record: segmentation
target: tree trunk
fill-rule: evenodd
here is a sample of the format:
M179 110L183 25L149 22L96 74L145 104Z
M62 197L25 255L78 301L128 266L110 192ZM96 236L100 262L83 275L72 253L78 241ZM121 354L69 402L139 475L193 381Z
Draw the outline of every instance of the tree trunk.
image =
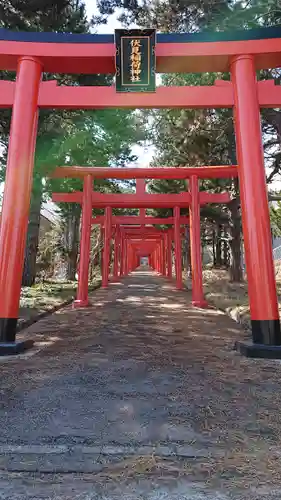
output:
M77 266L77 261L78 251L78 247L77 249L73 249L73 251L69 253L67 264L67 280L70 281L74 281L76 276Z
M226 241L224 241L223 248L223 265L228 268L229 266L229 257L228 246L228 242Z
M213 229L212 234L212 242L213 258L213 266L215 269L216 265L216 234L215 229Z
M22 286L30 286L34 285L36 276L36 259L37 255L39 238L40 218L40 214L42 202L42 189L41 178L40 181L36 183L36 188L33 192L31 200L29 218L25 251L24 264L22 280Z
M100 273L102 277L103 269L103 257L104 239L104 229L100 224L100 239L101 243L99 256L100 262L99 261L100 269Z
M191 256L190 241L190 237L189 228L187 225L186 230L185 238L186 244L186 250L185 254L186 266L187 278L191 277Z
M241 219L239 205L239 199L235 199L229 204L229 208L231 215L230 234L231 232L230 248L231 252L230 265L230 280L234 282L242 282L243 280L242 260L241 247Z
M228 206L231 214L230 227L231 240L230 241L230 280L234 282L243 282L242 257L241 249L242 235L242 229L240 209L240 199L239 182L237 178L233 182L233 193L235 197ZM236 144L233 121L229 121L230 126L228 134L229 156L232 164L237 164L236 149Z
M222 233L222 225L220 224L217 225L216 238L216 247L215 251L216 255L216 267L221 267L222 265L222 239L221 241Z
M228 235L227 230L224 230L224 234L223 251L223 265L228 268L229 266L229 246Z
M77 271L77 263L79 244L79 238L80 218L81 210L76 207L73 207L73 211L68 215L65 231L65 243L67 260L66 267L66 279L71 281L75 280L75 276Z
M100 257L101 237L100 230L96 228L92 230L91 237L91 241L90 262L90 281L93 281L95 274L96 267L99 267Z

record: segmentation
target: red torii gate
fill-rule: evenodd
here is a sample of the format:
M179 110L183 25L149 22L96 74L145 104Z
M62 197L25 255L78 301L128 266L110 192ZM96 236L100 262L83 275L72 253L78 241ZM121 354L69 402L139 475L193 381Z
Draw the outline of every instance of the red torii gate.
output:
M123 269L126 269L126 249L125 244L135 239L139 240L140 237L145 240L145 243L153 239L156 232L154 228L149 226L138 226L139 232L137 233L132 230L137 229L135 226L131 227L123 226L121 227L117 226L113 232L115 233L114 246L113 280L115 281L124 274ZM170 270L169 274L167 268L167 273L172 279L172 245L171 230L163 230L157 233L161 237L161 243L164 244L164 251L168 260L167 265ZM102 286L106 287L108 284L108 274L107 272L103 273ZM163 261L163 275L166 275L166 269L164 266L164 259ZM154 229L152 234L150 230ZM168 241L171 242L168 247ZM86 302L84 306L88 306ZM81 305L78 300L78 305ZM168 236L171 238L168 240ZM169 259L171 262L169 265ZM74 303L76 306L76 301Z
M144 238L148 232L155 229L148 227L147 224L166 224L164 225L174 224L174 217L165 218L146 216L146 212L145 208L140 208L139 212L140 212L139 216L127 216L111 217L111 222L119 225L134 224L140 224ZM119 248L119 240L118 242L119 231L116 230L116 235L114 259L114 279L118 278L117 270L118 266ZM138 178L136 182L136 194L141 196L145 195L146 191L145 179ZM104 223L104 216L93 218L91 223ZM171 243L166 249L167 254L171 256L172 249L171 247L172 241L170 238L166 243ZM189 217L180 217L180 224L185 224L189 223ZM177 284L178 288L182 288L182 284L181 273L177 278ZM108 278L107 274L103 274L103 286L107 286L108 282ZM172 278L172 264L168 266L171 268L170 274ZM122 262L121 272L126 262ZM123 260L126 258L123 255ZM123 232L124 234L124 227Z
M149 225L163 224L167 225L174 224L174 217L167 217L163 218L159 217L146 216L146 212L145 208L139 208L139 216L111 216L111 222L113 226L117 225L115 232L114 256L113 275L115 282L118 278L119 261L120 259L120 276L123 276L123 269L125 269L125 254L127 249L125 247L123 253L121 250L120 245L124 246L124 242L120 240L121 235L119 226L122 225L124 234L124 225L139 225L144 232L143 237L150 229ZM136 184L136 193L141 195L146 193L145 179L138 178ZM108 286L108 275L107 270L103 265L102 286ZM92 219L92 224L104 224L105 220L105 216L99 216ZM78 297L74 303L74 307L79 306L87 306L87 300L80 301ZM170 238L165 244L170 242L170 246L166 248L167 258L172 251ZM181 217L180 222L182 224L186 224L190 221L188 217ZM170 277L172 277L172 264L169 263L170 273ZM106 250L106 266L107 264L107 260L108 250ZM87 290L83 296L83 297L87 296Z
M172 278L172 249L170 244L169 248L167 244L168 242L167 237L172 235L172 229L153 230L149 231L147 230L151 228L121 228L129 244L133 242L137 243L139 245L146 245L147 250L147 244L152 240L154 244L149 248L153 249L153 253L155 253L152 267L165 276ZM182 279L181 274L177 278L177 288L182 289ZM183 227L180 233L184 235L184 229ZM181 259L181 252L180 255L175 257ZM144 237L145 241L139 239ZM170 238L170 242L172 242L172 238Z
M190 168L149 168L145 169L137 168L118 169L89 167L58 167L52 175L53 178L64 177L84 177L84 185L83 192L61 193L53 193L52 198L54 202L65 202L82 203L81 241L78 292L75 307L84 307L88 305L89 248L92 219L92 207L105 208L105 216L101 217L104 224L104 249L103 256L102 281L104 288L108 285L109 276L110 242L112 234L112 207L133 208L154 208L158 207L173 208L176 284L178 289L182 289L181 226L180 207L189 207L190 217L191 260L192 266L192 304L201 307L206 306L203 291L201 253L200 224L200 205L208 203L226 203L230 201L229 193L213 193L199 192L197 170L201 178L208 178L210 174L219 177L237 176L237 167L233 166ZM112 194L98 193L92 190L93 179L103 174L103 178L137 178L137 194ZM190 191L178 194L149 194L145 192L144 178L168 178L190 179ZM145 220L145 214L141 213L140 219ZM161 223L165 223L164 217ZM145 227L142 231L145 235Z
M142 231L142 236L145 237L147 233L154 229L146 225L149 224L166 224L174 224L174 217L165 218L146 216L146 212L145 208L140 208L139 212L140 212L139 216L123 216L115 217L111 215L111 224L120 226L129 225L139 225ZM119 253L121 256L123 252L119 252L119 241L120 233L119 226L115 232L114 261L114 279L118 279L118 265ZM138 178L136 184L136 194L141 196L146 194L146 191L145 179ZM108 286L108 278L107 267L103 267L102 286ZM105 224L105 218L103 215L92 219L92 224ZM180 224L187 224L189 221L189 217L180 217ZM79 305L87 305L87 301L80 302L79 299L73 303ZM120 266L121 272L125 264L125 256L123 256L122 266ZM181 288L180 278L178 276L178 288ZM108 249L106 249L106 266L107 266ZM171 248L165 250L171 254ZM60 195L54 193L55 197ZM105 241L105 245L108 245L107 241ZM123 226L123 234L125 229ZM138 228L132 228L133 230Z
M137 247L139 251L142 248L145 254L149 253L159 252L159 258L155 267L159 273L165 275L164 266L164 250L163 246L164 242L165 230L156 230L147 235L145 229L137 233L130 232L130 228L125 231L125 238L127 242L127 246L128 250ZM134 258L134 254L128 252L127 258L125 261L125 266L126 274L131 271L136 267L138 263ZM139 239L142 237L146 239L143 240Z
M113 35L87 35L48 33L15 33L1 29L0 52L0 69L17 72L16 82L0 81L0 108L13 108L0 237L0 354L16 353L29 346L32 342L15 343L25 244L32 181L33 159L37 128L38 112L40 108L64 109L150 108L233 108L234 112L241 197L241 205L252 327L253 345L241 345L241 352L249 356L266 357L281 357L281 336L271 240L270 225L259 113L260 107L276 108L281 106L281 88L270 81L257 83L256 70L281 67L281 27L273 27L234 33L198 34L158 34L156 49L157 72L231 72L231 82L220 81L209 87L159 87L154 94L116 94L114 87L71 87L59 86L54 82L41 82L42 73L115 73L115 48Z
M128 229L129 231L130 228L122 226L121 231L118 226L115 231L115 238L117 233L119 237L115 239L114 250L114 255L113 278L115 281L124 274L123 269L125 268L126 254L126 247L124 247L124 242L126 234L124 236L124 230ZM164 243L164 257L162 263L163 264L162 271L162 275L172 278L172 235L173 231L171 228L162 232L162 237L163 235L162 243ZM160 250L159 245L154 249L156 254L153 259L154 264L150 266L160 271L160 256L158 254ZM144 226L139 226L142 230L141 236L146 239L146 243L150 239L151 235L149 232L150 226L142 227ZM181 221L184 220L186 224L190 219L182 216ZM132 234L131 237L140 238L136 234ZM162 224L167 220L162 218ZM183 228L180 234L184 234ZM163 266L166 260L166 268ZM181 281L178 287L181 288ZM119 264L120 266L120 273L119 270ZM149 219L153 219L151 216ZM170 220L173 218L167 218Z

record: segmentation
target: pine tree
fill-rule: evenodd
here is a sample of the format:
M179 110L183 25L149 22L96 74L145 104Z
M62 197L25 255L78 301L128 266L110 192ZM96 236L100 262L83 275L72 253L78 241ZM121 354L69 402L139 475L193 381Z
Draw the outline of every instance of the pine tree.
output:
M116 164L123 164L127 161L134 158L131 154L131 147L133 143L138 141L140 136L140 129L132 112L123 110L91 111L66 111L40 110L35 160L34 178L29 220L23 277L23 285L32 285L35 281L41 205L47 188L41 184L50 167L66 163L66 158L70 158L75 164L90 165L109 165L110 161ZM0 28L10 29L16 31L48 31L82 33L87 33L94 22L87 20L84 1L78 0L51 0L43 2L39 0L17 1L19 0L0 0ZM65 229L67 238L70 242L69 251L73 258L69 260L70 277L74 277L79 238L79 222L81 207L69 206L64 212ZM112 77L107 75L63 75L43 74L43 80L56 79L60 84L69 85L74 83L85 84L108 84L112 82ZM1 114L0 123L0 139L3 149L1 159L2 181L5 177L5 172L11 112L5 111ZM14 79L16 75L2 72L0 78ZM75 185L75 181L68 180L66 184L70 189ZM108 189L115 189L113 185L107 185ZM79 190L82 186L78 183Z
M89 24L86 17L85 3L79 0L47 0L43 2L39 0L0 0L0 27L16 31L47 31L66 32L64 31L83 33L89 31ZM35 279L36 269L36 256L38 245L40 214L43 193L42 182L42 176L40 170L40 163L41 151L46 149L46 143L50 144L54 137L59 135L62 130L62 122L65 117L65 113L59 114L48 110L40 111L39 120L37 150L35 162L34 179L30 213L26 247L23 280L23 285L32 285ZM2 178L4 178L7 153L7 147L10 124L10 113L6 112L1 115L0 126L1 143L4 148L2 156ZM13 74L2 73L1 78L15 79ZM44 75L44 78L54 78L54 75Z

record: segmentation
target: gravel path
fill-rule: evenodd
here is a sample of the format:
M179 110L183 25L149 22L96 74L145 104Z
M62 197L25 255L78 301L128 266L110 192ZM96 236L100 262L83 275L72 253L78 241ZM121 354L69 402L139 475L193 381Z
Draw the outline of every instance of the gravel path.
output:
M280 394L281 364L277 361L251 360L242 358L232 349L234 341L246 335L231 319L214 309L202 310L189 307L190 297L187 292L175 290L169 282L149 272L139 271L120 283L110 285L108 290L98 290L92 294L92 307L86 310L63 309L28 328L23 335L36 338L36 348L18 359L1 359L0 448L0 499L53 499L146 500L175 499L180 500L281 499Z

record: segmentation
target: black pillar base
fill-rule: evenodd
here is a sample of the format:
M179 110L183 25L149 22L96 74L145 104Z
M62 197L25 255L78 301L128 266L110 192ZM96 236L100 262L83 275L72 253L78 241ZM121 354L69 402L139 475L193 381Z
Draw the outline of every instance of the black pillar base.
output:
M11 343L15 342L18 318L0 318L0 344L5 343Z
M19 354L32 347L35 342L32 340L28 340L16 342L16 338L17 324L18 318L0 318L0 356L6 356Z
M244 356L252 358L281 359L281 337L280 324L279 320L251 320L252 328L252 335L253 343L247 342L237 342L234 348Z
M23 340L25 341L21 341L9 343L0 343L0 356L5 356L16 355L21 353L28 349L32 348L34 344L34 340Z
M257 344L237 342L235 345L236 350L240 352L240 354L246 357L251 358L279 359L281 359L281 346L260 344Z
M279 319L275 320L251 320L252 334L252 339L254 344L258 344L273 345L277 346L281 345L281 337L280 324Z

